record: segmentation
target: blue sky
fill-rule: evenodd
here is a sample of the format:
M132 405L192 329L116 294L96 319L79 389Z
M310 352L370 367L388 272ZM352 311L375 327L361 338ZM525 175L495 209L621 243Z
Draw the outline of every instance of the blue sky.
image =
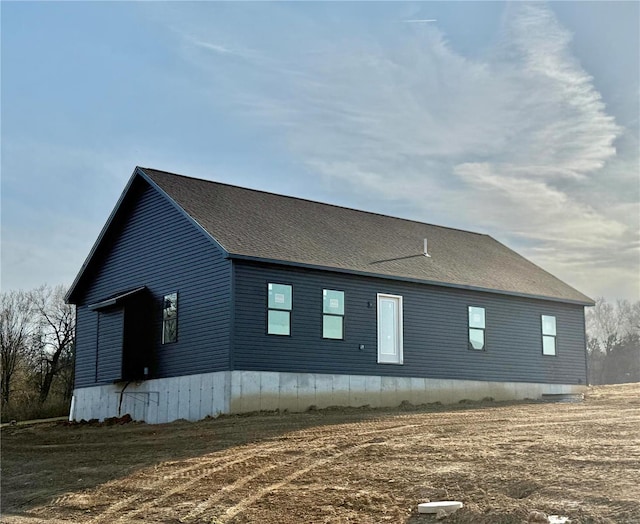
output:
M500 3L496 2L404 3L2 2L2 106L2 289L32 288L44 283L70 285L136 164L458 228L488 233L592 297L640 299L640 185L639 142L640 55L639 2Z

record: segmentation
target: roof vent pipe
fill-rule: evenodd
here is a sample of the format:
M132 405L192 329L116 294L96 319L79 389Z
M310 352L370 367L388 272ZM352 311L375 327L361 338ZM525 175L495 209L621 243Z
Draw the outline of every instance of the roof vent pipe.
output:
M430 257L432 256L428 254L428 243L427 238L424 238L424 250L423 255L426 257Z

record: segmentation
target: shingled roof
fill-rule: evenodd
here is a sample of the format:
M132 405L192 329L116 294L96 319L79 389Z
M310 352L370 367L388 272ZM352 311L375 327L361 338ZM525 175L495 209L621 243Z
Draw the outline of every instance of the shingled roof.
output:
M589 305L594 304L591 299L487 235L413 221L220 183L178 175L147 168L137 168L137 172L162 191L222 246L231 258L251 259L441 285L481 290ZM423 255L423 238L428 238L430 258Z

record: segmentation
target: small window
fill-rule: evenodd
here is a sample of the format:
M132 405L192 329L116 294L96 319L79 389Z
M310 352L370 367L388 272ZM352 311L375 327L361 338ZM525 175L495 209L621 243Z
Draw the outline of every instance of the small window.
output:
M551 316L541 315L542 335L542 349L543 355L556 355L556 316Z
M268 290L267 334L290 336L290 328L292 304L292 286L283 284L269 283Z
M469 349L476 350L485 350L485 309L480 307L469 306L468 309L469 337Z
M177 342L178 313L178 303L177 294L175 292L164 296L163 301L162 344Z
M344 292L340 291L324 289L323 292L323 338L329 339L344 340Z

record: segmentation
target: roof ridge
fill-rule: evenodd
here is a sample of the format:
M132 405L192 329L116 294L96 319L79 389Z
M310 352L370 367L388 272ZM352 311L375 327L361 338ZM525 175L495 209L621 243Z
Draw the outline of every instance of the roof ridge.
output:
M186 175L148 167L137 166L139 169L155 171L173 176L215 184L274 196L308 202L315 204L353 211L407 222L450 230L492 238L491 235L469 230L425 222L417 220L390 215L373 211L369 211L352 207L346 206L314 200L308 198L292 196L265 190L246 187L235 184Z

